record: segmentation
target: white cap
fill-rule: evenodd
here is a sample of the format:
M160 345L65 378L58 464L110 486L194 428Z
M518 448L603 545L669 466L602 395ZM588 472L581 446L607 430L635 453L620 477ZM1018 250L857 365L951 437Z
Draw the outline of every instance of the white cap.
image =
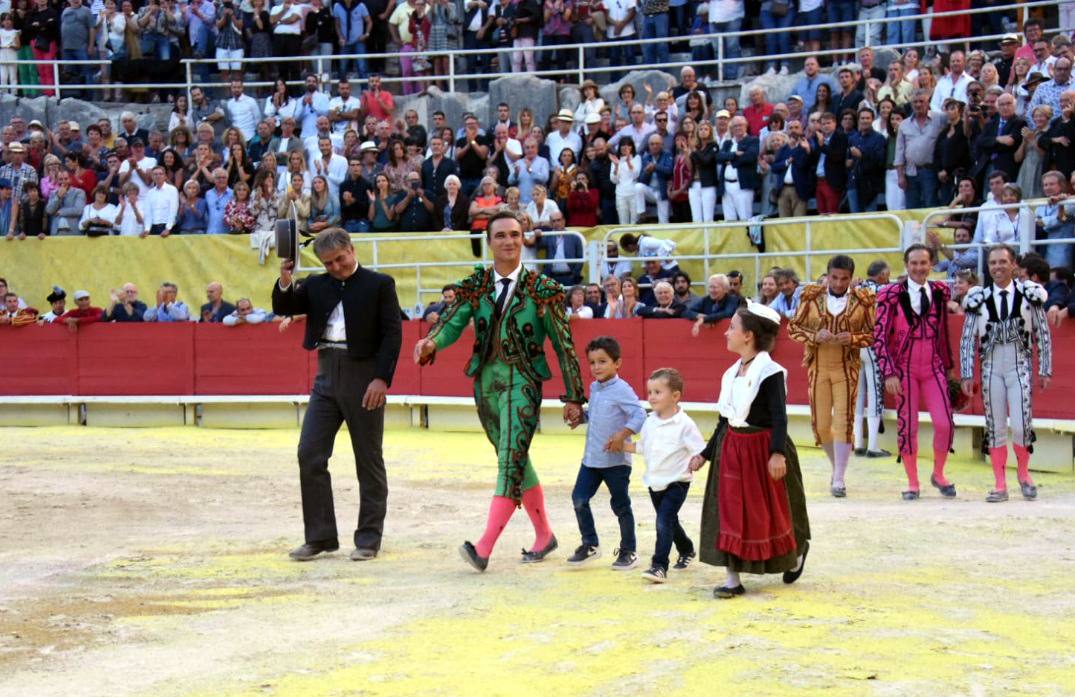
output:
M777 311L766 305L747 299L747 309L750 313L779 325L781 322L781 316Z
M373 151L377 151L377 145L372 141L366 141L360 144L360 152Z
M76 290L73 295L74 300L79 300L85 298L90 298L89 292L85 290Z

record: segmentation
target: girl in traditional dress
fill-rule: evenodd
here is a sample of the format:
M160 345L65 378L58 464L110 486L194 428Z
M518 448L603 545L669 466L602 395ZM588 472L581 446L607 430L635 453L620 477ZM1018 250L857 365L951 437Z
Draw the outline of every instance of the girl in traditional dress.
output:
M714 596L725 600L745 593L739 573L765 574L782 572L784 583L793 583L801 576L809 546L810 533L802 480L796 450L787 433L785 369L773 361L769 354L780 327L780 314L764 305L750 301L734 315L725 334L728 350L741 357L723 376L718 409L722 417L705 451L691 459L691 470L698 470L707 460L714 462L707 479L701 526L700 559L707 564L727 567L727 580L714 589Z

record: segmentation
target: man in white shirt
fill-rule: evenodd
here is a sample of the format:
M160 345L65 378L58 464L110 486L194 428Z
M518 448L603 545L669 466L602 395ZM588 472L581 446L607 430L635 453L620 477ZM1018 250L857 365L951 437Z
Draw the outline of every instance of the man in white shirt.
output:
M328 114L317 117L315 130L307 132L303 131L303 142L306 153L313 158L319 151L319 142L321 138L329 138L334 152L340 153L342 150L342 134L333 133L331 129L331 123Z
M145 155L145 143L140 139L135 139L129 144L131 157L123 162L118 170L121 184L133 183L138 187L140 196L144 196L152 185L152 169L157 166L157 161L153 158Z
M965 64L965 56L962 50L955 50L950 53L949 64L949 73L938 80L934 90L930 104L930 110L939 113L944 113L943 104L946 99L953 98L965 104L967 103L967 86L974 81L970 75L964 72Z
M742 23L745 13L743 0L708 0L708 11L709 33L725 35L713 39L713 47L714 55L719 55L720 48L718 44L723 40L724 48L723 55L725 59L739 58L741 54L739 32L742 27ZM735 81L739 71L739 66L736 62L723 65L723 79Z
M224 105L228 115L231 125L237 128L243 135L245 140L250 141L256 134L256 126L262 117L260 108L254 98L244 94L244 86L242 80L232 80L230 87L231 96Z
M319 90L318 77L313 74L307 74L304 80L305 92L296 110L296 116L299 122L302 133L308 135L313 133L317 126L317 121L320 116L328 115L330 108L330 101L328 96Z
M577 163L582 146L581 138L572 129L574 122L574 116L570 109L561 109L558 115L558 130L551 133L546 139L546 143L550 151L550 161L554 167L558 164L561 151L566 148L570 148L574 153Z
M618 42L634 38L636 33L635 24L635 18L638 4L636 0L608 0L603 3L607 16L607 39L613 43L609 50L609 61L611 66L625 66L632 63L636 48L632 45L622 45ZM622 74L617 71L611 73L609 77L610 81L619 80Z
M656 129L654 124L645 121L645 109L642 104L636 102L631 108L630 113L631 123L621 129L609 140L608 145L610 151L616 151L619 141L626 136L633 139L636 153L644 152L646 145L646 140Z
M975 390L974 372L976 353L981 361L981 383L986 422L985 437L995 477L995 487L985 499L991 503L1008 501L1006 479L1008 428L1010 424L1012 445L1017 459L1017 476L1022 495L1029 501L1037 497L1037 491L1029 472L1030 449L1035 439L1031 419L1031 404L1034 344L1037 343L1038 369L1041 390L1048 389L1052 370L1052 347L1050 331L1044 308L1047 297L1045 289L1036 282L1015 280L1016 250L1006 245L999 245L990 249L987 260L992 286L971 288L964 301L965 317L960 345L960 367L962 391L971 398Z
M318 157L311 156L309 163L309 169L312 175L324 176L327 180L331 192L334 196L338 196L339 186L347 175L348 163L346 158L333 152L333 147L330 137L323 136L318 139Z
M167 182L165 169L161 166L155 166L152 171L153 185L146 194L146 214L149 227L149 233L163 237L170 235L175 224L178 212L179 200L178 191L175 186Z
M333 132L342 136L348 128L356 127L361 108L361 101L352 95L351 87L347 79L341 79L338 84L338 96L334 97L329 101L328 114L332 126Z

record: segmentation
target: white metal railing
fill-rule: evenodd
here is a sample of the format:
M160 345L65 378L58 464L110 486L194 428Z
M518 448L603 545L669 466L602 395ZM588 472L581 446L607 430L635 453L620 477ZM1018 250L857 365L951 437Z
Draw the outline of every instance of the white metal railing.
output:
M608 243L626 233L647 234L673 232L695 232L702 229L703 237L703 253L690 255L676 254L672 256L618 257L618 261L702 261L705 279L711 275L711 261L720 260L725 271L729 260L747 260L753 262L755 282L761 278L762 264L765 259L788 258L804 258L805 276L812 278L812 257L839 254L899 253L903 251L903 221L893 213L872 213L841 216L849 221L882 220L894 224L894 246L877 246L864 249L850 248L834 248L814 249L813 244L813 227L819 224L830 224L840 221L834 216L808 216L788 218L773 218L754 221L743 221L700 223L686 223L653 227L623 226L610 229L603 238L601 247L602 261L610 261L603 256ZM804 249L766 252L716 253L711 248L712 232L733 229L741 232L745 229L757 225L764 229L791 226L804 226ZM691 285L704 285L706 281L702 280Z
M760 37L778 33L795 33L812 30L866 27L865 44L874 48L903 48L911 44L871 46L870 29L873 25L886 25L898 22L917 22L928 19L1001 12L1022 12L1025 20L1031 8L1057 6L1057 0L1036 0L1029 2L952 11L920 14L903 17L884 17L872 20L797 26L767 30L755 29L721 33L710 33L650 39L634 38L628 40L519 48L512 46L472 50L454 49L436 53L375 53L322 56L287 56L264 58L244 58L235 60L246 67L267 63L296 62L314 64L320 67L327 63L360 59L393 59L442 56L449 57L447 74L427 74L409 77L381 77L384 83L425 82L445 81L453 92L458 80L490 80L513 74L502 66L499 72L459 73L455 61L471 55L507 55L531 51L536 57L548 52L575 52L578 66L570 69L546 69L526 72L538 76L576 74L580 85L587 73L612 73L630 69L672 69L690 65L700 69L715 64L718 81L723 81L726 65L811 56L836 56L848 53L853 49L830 49L814 52L795 52L777 55L761 54L731 58L726 56L725 43L730 38ZM587 53L591 56L596 49L635 47L705 39L714 44L716 57L711 61L672 61L648 64L633 62L629 65L587 66ZM14 85L14 89L25 91L53 90L59 98L62 90L104 90L128 87L153 89L189 89L195 84L206 87L225 86L226 82L195 81L193 66L219 63L215 57L182 59L186 74L186 83L150 83L133 85L99 84L60 84L61 67L81 65L102 66L110 63L107 59L34 61L18 60L15 65L52 66L55 85ZM932 46L967 44L971 37L942 40L930 40L925 40ZM1003 34L972 37L978 41L1000 39ZM269 86L269 82L249 82L249 86Z
M440 295L442 285L427 288L422 285L423 269L462 268L471 272L476 264L486 265L490 263L485 233L449 233L441 234L425 233L385 235L378 233L352 233L351 240L356 246L369 245L370 261L363 264L372 270L384 271L397 276L393 271L413 269L415 276L416 298L420 304L423 295ZM481 257L468 256L464 258L443 261L380 262L380 248L384 243L461 240L471 241L475 239L481 239ZM583 256L560 259L539 258L535 259L524 259L523 264L541 267L562 263L587 265L587 239L576 230L540 230L540 237L573 237L579 239L583 252ZM300 257L295 272L318 272L324 269L319 266L302 266ZM469 243L464 250L469 254L471 250Z
M1058 245L1075 245L1075 237L1038 240L1035 212L1036 207L1048 204L1047 198L1025 200L1010 204L997 204L966 208L942 208L934 210L927 214L920 223L918 239L925 242L926 234L930 227L942 227L936 221L967 213L977 213L979 226L982 212L996 214L1015 209L1021 211L1016 219L1017 229L1017 238L1013 244L1021 254L1029 252L1034 248ZM977 239L972 230L972 242L964 244L949 244L943 245L952 250L977 250L977 275L982 280L986 271L984 251L994 244ZM1069 199L1065 205L1075 205L1075 199Z

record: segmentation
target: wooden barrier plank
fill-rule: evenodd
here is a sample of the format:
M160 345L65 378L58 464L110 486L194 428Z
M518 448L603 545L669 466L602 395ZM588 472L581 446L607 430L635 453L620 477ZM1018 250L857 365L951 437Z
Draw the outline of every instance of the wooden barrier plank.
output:
M301 345L301 336L294 332L281 333L277 323L263 325L227 327L220 324L197 324L194 333L194 393L209 395L261 394L300 394L308 390L308 376L304 361L306 352Z
M93 324L80 326L78 333L78 366L77 395L189 395L194 393L194 324L189 322L152 324Z
M77 353L77 336L64 326L50 325L30 325L17 327L0 326L0 352L8 368L0 385L0 395L64 395L77 393L78 358Z

